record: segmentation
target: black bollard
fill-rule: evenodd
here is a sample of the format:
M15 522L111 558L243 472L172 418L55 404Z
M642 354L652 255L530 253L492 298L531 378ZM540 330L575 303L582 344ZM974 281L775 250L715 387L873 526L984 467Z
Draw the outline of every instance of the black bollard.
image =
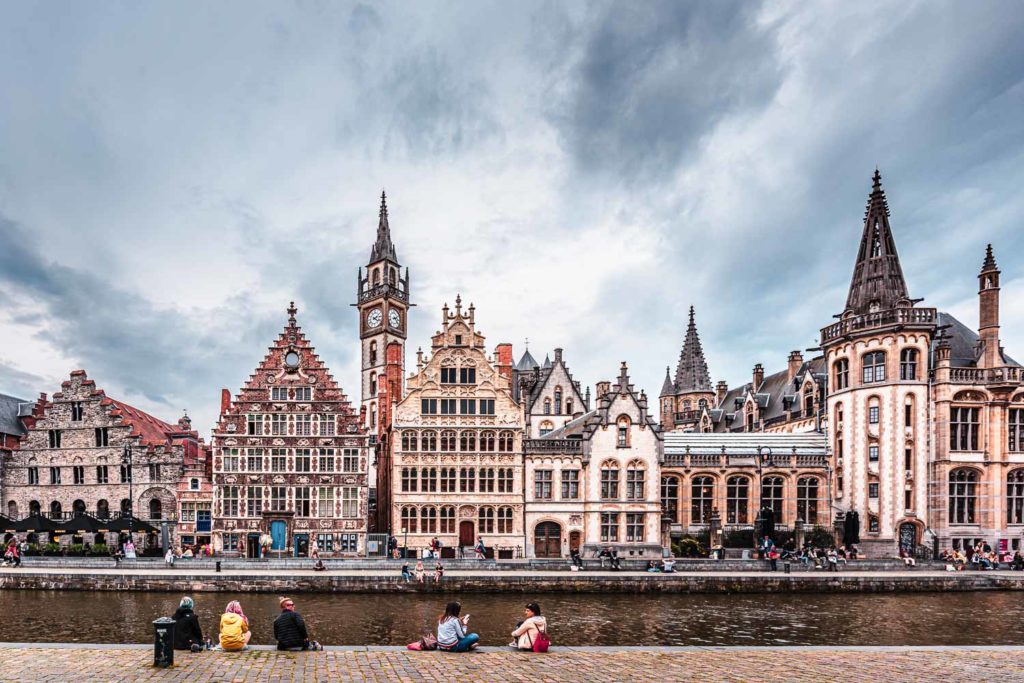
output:
M216 573L220 573L221 571L221 560L220 562L219 560L215 562L215 569Z
M788 562L784 562L784 573L786 574L790 574L791 572L791 563L787 561Z
M154 637L154 661L153 666L163 668L167 668L173 665L174 661L174 652L173 648L175 620L167 617L162 617L152 622L155 630Z

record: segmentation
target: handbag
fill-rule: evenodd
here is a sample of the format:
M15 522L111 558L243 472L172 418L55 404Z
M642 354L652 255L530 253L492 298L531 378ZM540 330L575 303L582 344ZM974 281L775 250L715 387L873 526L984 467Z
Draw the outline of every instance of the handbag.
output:
M546 626L544 630L538 629L538 635L536 639L531 639L531 648L534 653L547 653L550 646L550 639L546 631Z
M435 636L431 633L427 633L420 639L420 650L434 650L438 649L438 642Z

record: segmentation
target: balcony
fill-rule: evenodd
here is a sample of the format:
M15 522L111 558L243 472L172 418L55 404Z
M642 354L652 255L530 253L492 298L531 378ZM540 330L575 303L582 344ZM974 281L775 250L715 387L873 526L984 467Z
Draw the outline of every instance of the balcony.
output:
M700 411L696 410L687 410L680 412L673 413L674 424L683 424L697 421L700 416Z
M871 313L847 317L821 329L821 343L825 344L862 331L892 326L903 326L907 325L922 326L936 325L937 310L933 308L902 307Z
M582 439L528 439L523 441L526 454L578 454L582 453Z
M704 467L723 468L731 468L742 467L757 468L757 456L753 454L703 454L685 453L681 454L665 454L665 466L688 469ZM771 466L766 465L764 469L775 468L818 468L825 469L828 465L828 460L826 454L791 454L774 455Z
M1022 377L1022 368L1015 366L1004 366L993 368L950 368L950 382L958 384L969 384L1003 386L1020 384Z
M360 292L358 299L359 303L369 300L379 298L389 298L408 303L408 293L393 285L385 283L372 287Z

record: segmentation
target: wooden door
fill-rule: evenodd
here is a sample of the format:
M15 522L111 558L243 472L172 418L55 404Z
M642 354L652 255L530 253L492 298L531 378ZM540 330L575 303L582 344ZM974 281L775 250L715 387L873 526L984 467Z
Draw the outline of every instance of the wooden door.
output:
M556 558L561 556L561 529L560 525L554 522L544 522L537 525L535 529L535 534L534 553L537 558Z
M459 542L460 546L469 547L473 547L475 543L474 525L472 521L464 520L459 523Z

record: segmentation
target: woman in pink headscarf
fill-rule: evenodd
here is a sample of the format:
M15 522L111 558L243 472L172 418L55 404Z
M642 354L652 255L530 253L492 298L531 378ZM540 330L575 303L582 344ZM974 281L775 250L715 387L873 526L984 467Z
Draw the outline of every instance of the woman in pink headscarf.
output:
M251 638L247 617L244 615L239 601L231 601L227 606L220 620L220 644L222 649L226 651L235 651L244 649L248 644Z

